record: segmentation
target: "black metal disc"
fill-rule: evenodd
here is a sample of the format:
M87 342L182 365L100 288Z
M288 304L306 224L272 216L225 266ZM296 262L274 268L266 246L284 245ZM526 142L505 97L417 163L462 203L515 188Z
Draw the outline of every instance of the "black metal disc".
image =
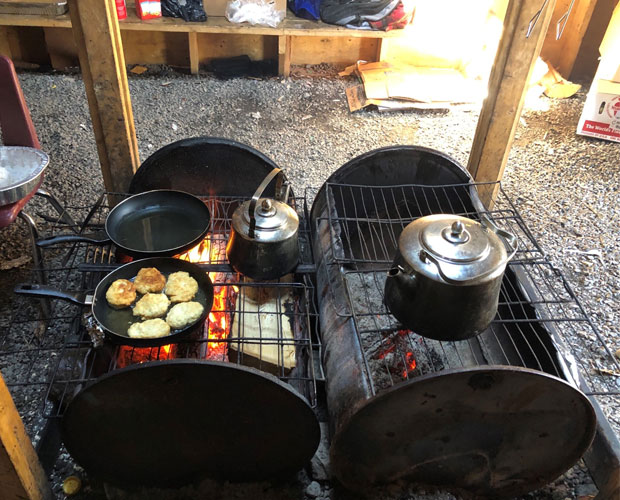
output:
M198 195L246 197L250 198L265 176L277 166L274 162L258 150L233 140L213 137L197 137L183 139L162 147L144 161L133 177L129 189L129 193L139 193L155 189L175 189ZM276 193L271 186L263 195L273 197Z
M350 489L361 490L373 484L405 479L424 485L467 490L476 496L491 497L507 497L518 496L540 487L553 480L571 467L586 451L594 437L596 420L592 405L584 394L560 379L529 369L495 366L456 371L421 377L393 388L370 400L337 432L331 447L332 469L341 482Z
M274 377L254 369L226 363L191 360L174 360L139 364L107 374L77 394L65 411L62 421L62 432L66 448L75 460L90 474L117 486L174 486L188 483L205 477L235 481L271 479L288 476L298 471L310 460L318 445L320 433L316 416L306 401L289 386Z

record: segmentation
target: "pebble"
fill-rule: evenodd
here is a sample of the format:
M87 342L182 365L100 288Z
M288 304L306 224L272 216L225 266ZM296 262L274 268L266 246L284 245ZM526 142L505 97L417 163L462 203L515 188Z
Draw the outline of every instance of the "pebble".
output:
M321 488L320 484L316 481L312 481L306 488L305 491L306 495L311 498L315 498L319 496L321 493Z

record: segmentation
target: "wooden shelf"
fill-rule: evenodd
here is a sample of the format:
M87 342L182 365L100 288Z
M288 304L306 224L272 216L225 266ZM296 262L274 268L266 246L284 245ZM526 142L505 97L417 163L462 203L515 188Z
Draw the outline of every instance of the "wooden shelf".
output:
M404 30L383 31L350 29L317 21L312 21L296 17L289 10L283 22L277 27L253 26L247 23L233 24L224 17L210 16L206 22L193 23L174 18L162 18L144 21L138 18L132 4L127 7L127 18L119 22L120 31L124 32L160 34L171 33L186 33L190 68L192 73L197 74L199 66L199 34L266 36L277 37L277 44L279 73L286 76L290 74L292 47L298 38L311 37L320 45L324 42L320 39L338 39L345 46L362 43L364 39L373 39L375 48L373 55L378 61L382 57L382 40L401 37ZM71 29L71 20L68 14L52 18L33 15L0 15L0 27L42 27L47 41L64 37L66 47L66 36L58 34L59 29ZM65 66L66 59L62 50L57 54L50 51L50 57L53 67L60 69Z
M296 17L289 11L285 20L276 28L261 26L253 26L245 23L241 24L230 23L225 17L209 17L206 22L198 23L185 22L179 19L171 18L163 18L145 21L140 20L132 9L128 9L128 18L119 22L120 30L198 33L223 33L256 35L289 36L339 37L354 38L395 38L401 36L402 30L385 31L363 30L356 30L328 24L318 21L312 21ZM0 26L22 26L71 28L71 22L68 15L64 15L53 18L29 15L5 15L0 15Z

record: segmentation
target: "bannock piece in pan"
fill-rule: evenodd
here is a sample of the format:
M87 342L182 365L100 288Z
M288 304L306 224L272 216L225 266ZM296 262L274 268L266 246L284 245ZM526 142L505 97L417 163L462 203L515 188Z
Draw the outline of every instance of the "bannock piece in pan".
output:
M160 293L147 293L137 302L133 310L133 315L142 317L142 319L151 319L163 316L165 315L170 304L168 297L164 294Z
M173 303L186 302L194 298L199 288L197 281L186 272L184 271L179 271L169 275L165 288L165 292Z
M152 267L148 268L144 268L140 269L134 281L137 291L142 294L153 293L159 293L163 291L166 283L166 278L157 268Z
M198 302L183 302L175 305L171 308L166 317L166 322L174 329L181 329L186 327L197 321L204 311L204 306Z
M106 300L110 306L118 309L128 307L136 300L136 289L134 285L131 281L124 279L114 280L106 292Z
M130 338L158 338L166 336L170 334L170 326L162 319L158 318L156 319L152 319L132 324L127 331Z

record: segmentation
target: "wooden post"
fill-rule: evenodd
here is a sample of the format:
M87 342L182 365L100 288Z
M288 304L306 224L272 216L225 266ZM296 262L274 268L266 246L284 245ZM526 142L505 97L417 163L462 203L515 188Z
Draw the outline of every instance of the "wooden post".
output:
M290 75L291 59L291 36L287 35L279 35L278 38L278 52L279 74L287 77Z
M127 192L132 176L139 165L139 156L121 38L114 0L69 0L70 15L84 82L106 190L112 191Z
M377 43L376 60L378 62L385 60L385 55L387 51L388 42L382 38L378 38L376 39Z
M556 39L556 31L557 23L568 10L572 0L557 0L549 29L546 35L544 44L541 50L541 57L547 62L553 65L558 72L565 78L569 78L578 55L598 0L574 0L573 7L566 23L560 39Z
M0 498L13 499L48 500L53 498L52 491L30 440L25 430L10 393L1 375L0 376Z
M189 32L188 35L189 57L190 61L190 68L191 74L197 75L199 72L199 60L198 37L198 32Z
M532 70L542 47L554 8L555 0L549 0L529 38L526 35L530 21L543 4L543 0L509 0L504 24L504 28L489 81L489 91L482 108L474 138L467 168L476 182L493 182L501 180L521 113L525 96ZM487 189L479 189L482 200L488 207L496 197L498 186L493 186Z

